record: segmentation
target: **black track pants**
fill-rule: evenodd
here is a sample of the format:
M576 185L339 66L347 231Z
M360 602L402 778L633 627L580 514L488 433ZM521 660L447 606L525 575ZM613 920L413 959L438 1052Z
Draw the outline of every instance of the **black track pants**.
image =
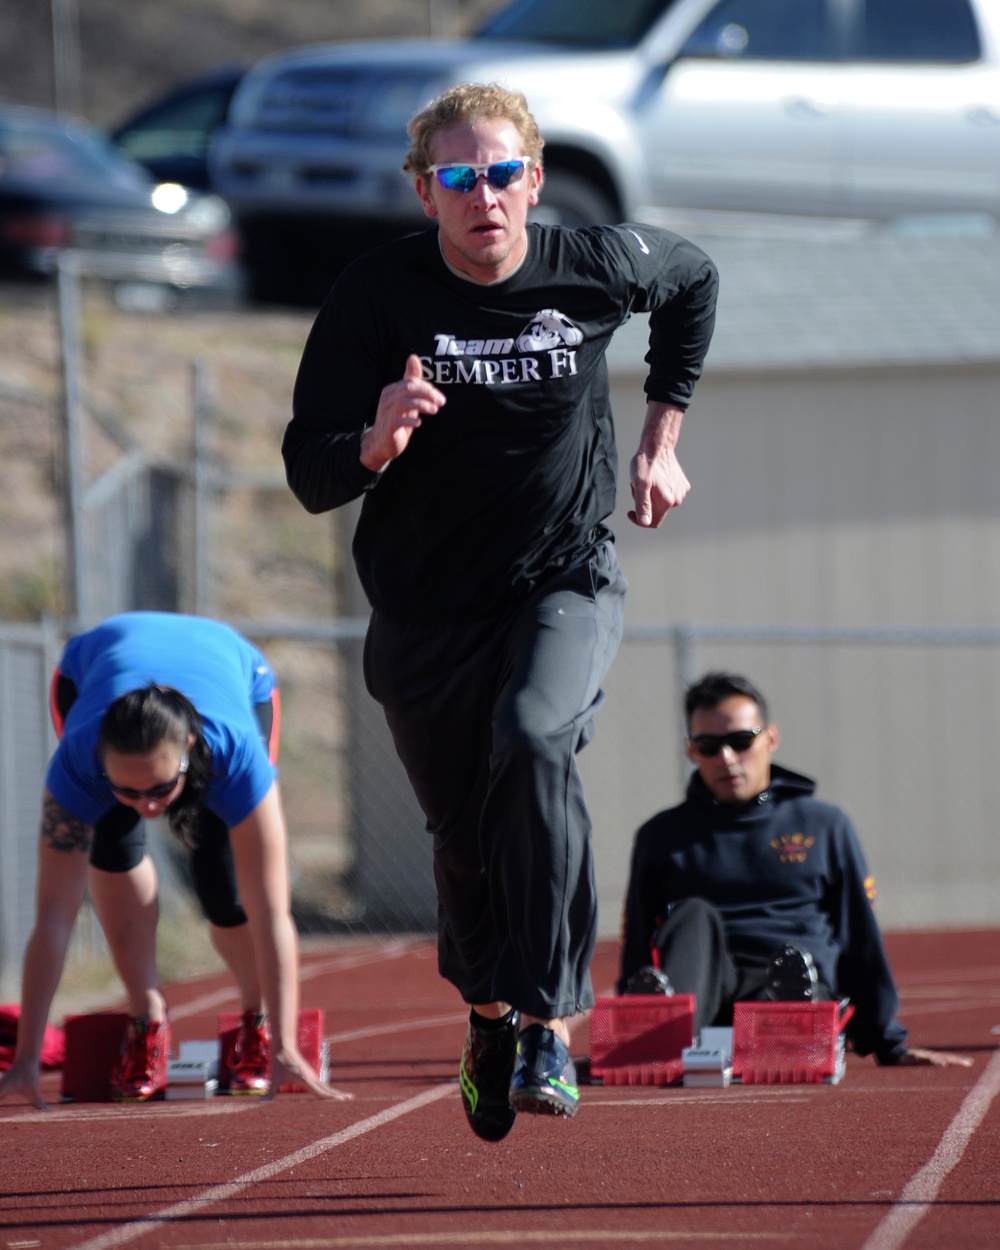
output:
M705 1026L731 1026L733 1021L733 1003L764 1000L770 959L764 956L735 962L728 948L723 918L715 908L700 898L688 898L672 905L668 917L655 934L654 945L659 953L660 965L677 993L693 993L696 998L694 1028L696 1034ZM816 1001L831 999L832 993L822 984L816 992Z
M590 822L575 756L593 733L592 715L602 699L600 686L621 640L625 586L611 542L600 542L578 564L563 570L500 619L458 624L405 624L373 614L364 653L369 692L382 704L397 749L433 837L435 882L439 896L439 968L470 1004L504 1001L538 1017L566 1017L593 1004L589 967L596 931L596 904Z

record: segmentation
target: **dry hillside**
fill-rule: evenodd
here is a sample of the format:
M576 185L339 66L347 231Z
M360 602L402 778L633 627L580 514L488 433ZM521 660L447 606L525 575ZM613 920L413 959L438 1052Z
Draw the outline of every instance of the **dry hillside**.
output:
M78 33L66 46L79 45L79 58L70 58L70 66L77 65L79 112L97 125L110 126L174 83L225 64L250 64L267 54L300 44L358 38L464 32L483 15L499 6L499 0L367 0L362 4L347 0L91 0L0 0L0 101L50 107L55 102L53 36L54 15L61 15L59 29Z

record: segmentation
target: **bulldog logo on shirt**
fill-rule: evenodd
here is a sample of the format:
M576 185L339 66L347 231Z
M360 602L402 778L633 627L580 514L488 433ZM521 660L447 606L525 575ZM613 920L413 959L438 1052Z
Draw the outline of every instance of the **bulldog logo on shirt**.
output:
M541 309L516 340L519 352L527 352L548 350L563 344L571 347L579 345L583 340L583 333L570 319L556 309Z

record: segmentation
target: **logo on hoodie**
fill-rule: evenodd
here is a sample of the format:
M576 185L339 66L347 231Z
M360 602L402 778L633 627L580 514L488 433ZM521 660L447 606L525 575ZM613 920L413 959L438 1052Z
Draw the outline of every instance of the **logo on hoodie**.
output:
M815 836L798 833L778 835L770 840L770 846L778 853L780 863L803 863L807 861L808 852L815 843Z

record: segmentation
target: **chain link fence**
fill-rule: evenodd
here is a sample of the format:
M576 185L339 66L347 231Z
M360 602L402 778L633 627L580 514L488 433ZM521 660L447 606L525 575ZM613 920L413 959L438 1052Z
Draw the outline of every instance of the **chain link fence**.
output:
M5 1000L15 995L23 950L33 921L36 877L36 838L45 763L55 741L47 716L47 677L57 654L57 636L47 627L0 626L0 994Z
M820 780L819 796L846 809L854 820L880 888L880 919L887 928L986 927L996 925L1000 850L991 784L993 711L1000 696L1000 630L749 628L698 624L630 627L608 680L596 738L580 758L593 818L602 934L615 933L633 833L653 812L680 801L687 774L679 709L685 683L713 667L746 672L766 693L783 736L777 759ZM284 707L281 776L288 809L294 909L302 933L432 932L436 911L428 837L378 710L361 687L360 644L366 621L350 619L317 624L234 622L266 650L281 680ZM45 762L53 744L47 721L46 682L63 640L52 627L0 627L0 980L7 995L14 993L33 916L37 819ZM153 829L149 841L162 858L172 843L166 829Z

